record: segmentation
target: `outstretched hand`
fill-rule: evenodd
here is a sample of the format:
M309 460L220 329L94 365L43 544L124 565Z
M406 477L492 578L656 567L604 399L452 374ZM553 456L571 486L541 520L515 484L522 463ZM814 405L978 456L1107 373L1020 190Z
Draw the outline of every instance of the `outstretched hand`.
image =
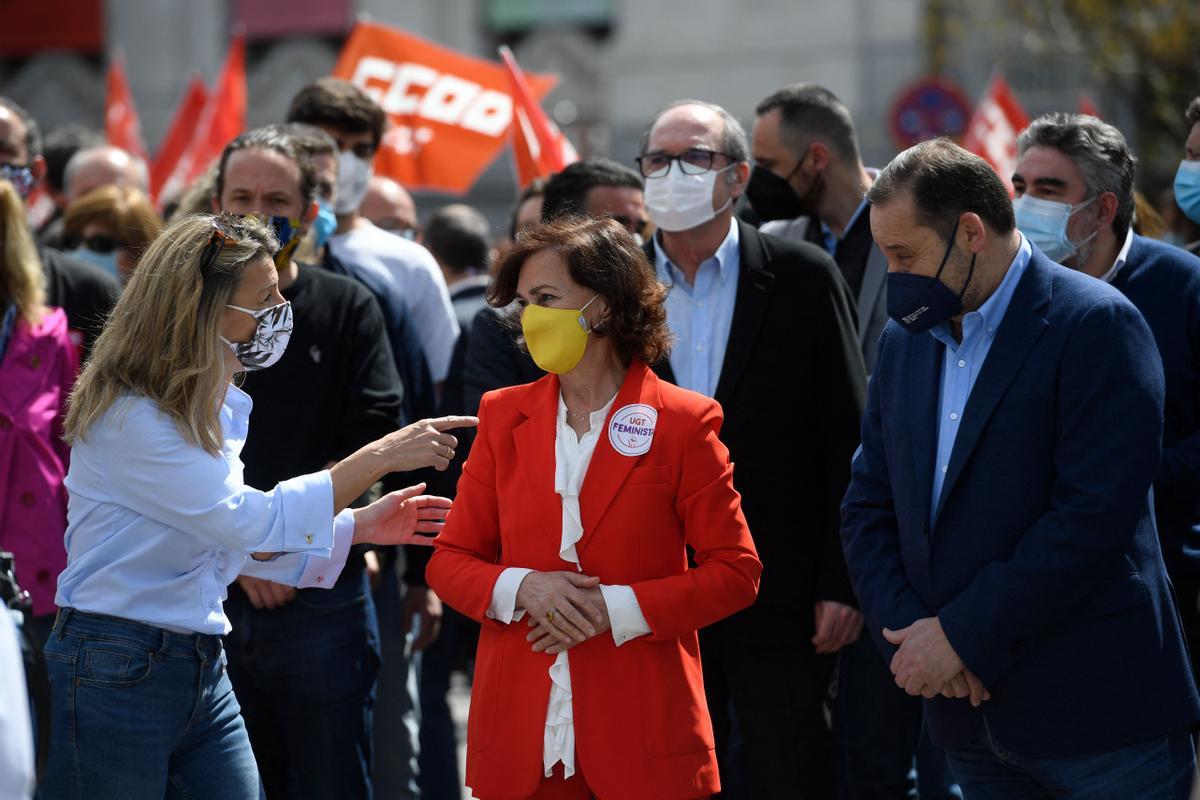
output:
M444 520L451 507L451 501L446 498L419 494L426 488L424 482L388 494L367 506L353 511L355 522L353 544L403 545L408 544L432 546L435 536L444 528Z

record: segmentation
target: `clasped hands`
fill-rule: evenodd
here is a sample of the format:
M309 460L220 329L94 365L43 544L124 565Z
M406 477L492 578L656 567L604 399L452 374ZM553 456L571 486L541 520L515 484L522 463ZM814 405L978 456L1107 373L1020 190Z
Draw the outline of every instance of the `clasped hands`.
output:
M611 626L599 579L568 571L551 572L531 572L523 578L516 595L516 607L526 610L528 626L532 629L526 637L534 652L545 652L552 655L567 651L576 645L610 630Z
M936 616L917 620L906 628L896 631L885 628L882 632L885 639L899 648L891 660L890 668L895 677L895 683L910 695L932 698L939 694L948 698L969 698L972 706L977 707L990 698L990 693L980 680L967 669L947 639Z

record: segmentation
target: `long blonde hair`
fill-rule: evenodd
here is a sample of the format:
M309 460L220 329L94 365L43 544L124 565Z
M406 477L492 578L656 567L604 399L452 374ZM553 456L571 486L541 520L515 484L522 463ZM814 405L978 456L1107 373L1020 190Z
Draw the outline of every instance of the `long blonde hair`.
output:
M40 259L26 222L24 204L11 183L0 179L0 220L2 224L0 237L0 300L6 300L15 306L19 315L31 325L37 325L42 319L46 297L45 278Z
M255 218L239 219L231 216L193 215L173 223L146 250L111 315L70 397L64 437L71 445L84 438L92 425L123 394L137 394L151 399L174 420L184 438L215 455L220 453L222 440L218 413L228 382L218 328L224 310L236 290L248 262L258 257L270 258L280 245L271 230ZM233 241L216 235L217 225L234 234ZM211 249L221 243L213 259Z

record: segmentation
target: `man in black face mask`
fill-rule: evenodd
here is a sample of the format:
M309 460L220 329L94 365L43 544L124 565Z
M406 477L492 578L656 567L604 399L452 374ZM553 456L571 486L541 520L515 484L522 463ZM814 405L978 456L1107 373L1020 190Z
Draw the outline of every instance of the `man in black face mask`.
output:
M879 171L865 168L860 159L853 121L847 109L830 91L813 84L801 83L779 90L758 104L752 136L752 151L755 163L746 194L756 212L766 220L762 232L813 243L830 251L856 299L859 341L868 373L873 369L879 335L887 321L886 290L887 260L873 241L866 195ZM885 662L866 633L838 652L838 691L833 707L840 796L845 800L885 800L912 791L910 776L915 754L917 765L917 789L922 799L942 800L953 796L943 754L923 737L921 700L910 697L895 685Z
M814 84L800 83L777 91L759 103L752 135L752 153L755 165L745 194L756 212L765 221L762 232L797 241L810 241L831 253L856 300L859 340L868 374L873 370L879 334L886 322L885 260L871 237L865 196L878 171L862 166L853 119L834 93Z
M842 515L843 549L868 630L887 659L897 685L925 699L925 719L967 798L1049 797L1162 798L1187 796L1196 762L1189 729L1200 716L1200 704L1158 542L1150 488L1160 465L1164 380L1153 335L1137 308L1112 286L1051 262L1016 229L1009 193L987 163L944 139L909 148L881 172L870 192L872 234L889 261L888 325L884 330Z

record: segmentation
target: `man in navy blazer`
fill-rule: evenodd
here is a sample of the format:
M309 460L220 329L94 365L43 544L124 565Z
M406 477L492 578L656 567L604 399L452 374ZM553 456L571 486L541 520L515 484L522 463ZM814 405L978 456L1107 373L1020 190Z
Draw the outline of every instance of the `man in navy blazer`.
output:
M1175 586L1184 632L1191 646L1193 675L1200 674L1200 470L1200 259L1181 249L1133 233L1135 158L1118 129L1092 116L1055 113L1038 118L1019 136L1019 161L1012 181L1019 199L1014 203L1018 228L1052 259L1111 284L1129 298L1142 314L1153 333L1163 365L1166 386L1162 459L1154 482L1156 522L1168 572ZM1050 208L1044 204L1061 204L1061 221L1050 231L1043 216L1028 211ZM1068 207L1078 210L1063 215Z
M943 139L904 151L882 172L870 192L872 231L889 261L889 323L883 334L843 513L842 536L848 567L870 631L885 652L898 685L926 698L926 716L935 741L942 744L967 799L1059 797L1144 798L1185 797L1196 765L1189 729L1200 717L1200 706L1156 533L1150 489L1160 464L1164 381L1152 334L1136 308L1112 287L1049 261L1016 230L1007 190L986 162Z

